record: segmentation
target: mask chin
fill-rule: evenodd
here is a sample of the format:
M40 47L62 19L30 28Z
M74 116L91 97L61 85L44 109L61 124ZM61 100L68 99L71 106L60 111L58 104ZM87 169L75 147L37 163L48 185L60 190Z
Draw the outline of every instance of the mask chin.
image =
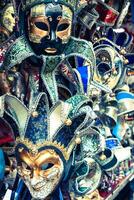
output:
M42 43L38 44L31 42L30 43L30 44L32 48L37 55L43 55L41 54L47 55L51 55L51 56L55 55L59 55L63 53L66 46L66 44L63 44L59 42L60 43L48 43L46 44Z

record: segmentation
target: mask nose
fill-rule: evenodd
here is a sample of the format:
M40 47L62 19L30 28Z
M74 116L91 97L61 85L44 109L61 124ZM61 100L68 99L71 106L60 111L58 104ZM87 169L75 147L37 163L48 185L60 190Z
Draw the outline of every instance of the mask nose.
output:
M55 41L56 39L56 32L52 30L51 29L50 35L50 39L51 41Z
M34 169L33 172L31 180L31 184L33 187L36 186L36 185L44 180L43 177L39 176L39 173L37 169Z

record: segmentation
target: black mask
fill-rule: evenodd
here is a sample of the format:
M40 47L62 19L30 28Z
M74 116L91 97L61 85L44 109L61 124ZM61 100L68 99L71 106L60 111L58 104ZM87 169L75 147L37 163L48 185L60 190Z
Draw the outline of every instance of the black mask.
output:
M48 4L43 4L33 7L28 18L28 28L29 32L28 33L28 37L31 43L31 45L34 50L36 54L48 54L55 55L60 54L64 51L65 46L69 39L71 34L72 18L72 14L71 10L67 7L59 4L54 4L50 3Z

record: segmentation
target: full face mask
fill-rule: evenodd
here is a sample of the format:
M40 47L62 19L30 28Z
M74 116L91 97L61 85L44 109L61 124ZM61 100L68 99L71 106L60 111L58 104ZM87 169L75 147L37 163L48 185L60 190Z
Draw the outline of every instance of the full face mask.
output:
M54 55L61 54L63 51L71 35L72 22L73 14L69 7L59 4L55 4L49 3L47 4L42 4L32 7L28 16L28 38L34 51L38 54L46 54Z
M4 10L3 12L2 21L3 26L11 33L12 33L15 25L15 21L14 12L13 6L11 4L7 4L7 5Z
M64 169L62 160L61 159L57 153L52 149L48 149L42 150L37 153L30 152L27 150L22 148L21 150L20 148L18 154L20 159L18 167L18 172L20 176L21 177L28 188L33 198L38 199L44 199L50 195L53 191L54 190L56 185L60 182L62 174Z

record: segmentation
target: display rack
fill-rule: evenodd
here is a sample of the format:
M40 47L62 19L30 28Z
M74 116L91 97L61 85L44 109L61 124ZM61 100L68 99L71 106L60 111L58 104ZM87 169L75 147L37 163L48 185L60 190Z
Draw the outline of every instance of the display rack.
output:
M134 179L134 173L133 172L127 176L117 187L112 193L113 194L111 194L104 200L114 200L125 186L132 180Z

